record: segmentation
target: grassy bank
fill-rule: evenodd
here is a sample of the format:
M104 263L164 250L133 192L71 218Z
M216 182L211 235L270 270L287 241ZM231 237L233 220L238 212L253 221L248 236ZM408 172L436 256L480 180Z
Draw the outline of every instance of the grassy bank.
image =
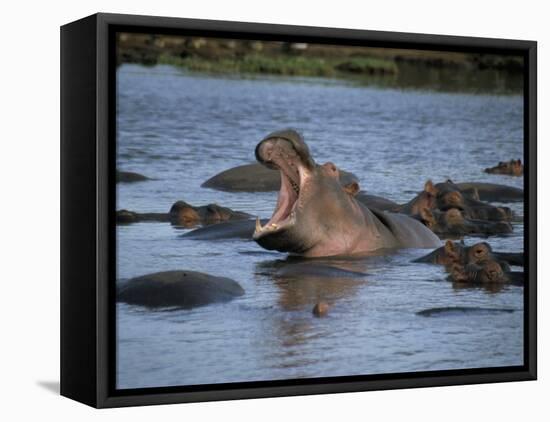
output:
M216 73L241 73L301 76L333 77L342 74L389 75L396 74L398 70L394 61L367 57L361 57L346 59L331 59L316 57L281 55L272 57L253 53L237 58L227 58L213 59L196 56L180 57L164 54L159 56L157 63L178 66L193 71Z

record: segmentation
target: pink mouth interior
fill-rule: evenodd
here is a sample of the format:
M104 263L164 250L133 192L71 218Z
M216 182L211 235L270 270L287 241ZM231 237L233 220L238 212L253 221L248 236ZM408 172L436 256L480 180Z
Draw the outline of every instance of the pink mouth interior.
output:
M297 202L300 191L300 174L299 170L300 160L296 151L289 141L280 139L269 141L261 147L261 153L265 164L269 166L279 168L281 180L281 185L276 206L273 214L267 225L275 224L279 224L289 218Z
M291 180L281 169L281 185L275 210L267 225L268 226L272 224L278 224L289 217L298 199L298 193L292 185L298 186L295 182L291 182Z

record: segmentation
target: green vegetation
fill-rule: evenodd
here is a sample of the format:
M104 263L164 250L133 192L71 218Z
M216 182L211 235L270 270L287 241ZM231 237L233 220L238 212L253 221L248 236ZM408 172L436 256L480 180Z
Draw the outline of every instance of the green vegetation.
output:
M346 61L340 63L335 67L339 70L351 73L364 74L396 74L398 70L397 66L394 60L370 57L354 57Z
M359 57L335 59L328 59L315 57L286 55L271 56L256 54L248 54L241 58L233 58L207 59L196 56L178 57L167 55L160 55L157 63L179 66L194 71L217 73L242 73L324 77L332 77L344 74L388 75L397 73L397 67L394 61L384 59L365 57Z
M325 77L346 79L360 84L464 92L520 93L523 89L523 57L519 56L442 51L401 49L323 44L176 36L155 34L119 33L117 47L117 64L136 63L148 66L167 64L191 71L214 74L253 75L279 75L287 77Z

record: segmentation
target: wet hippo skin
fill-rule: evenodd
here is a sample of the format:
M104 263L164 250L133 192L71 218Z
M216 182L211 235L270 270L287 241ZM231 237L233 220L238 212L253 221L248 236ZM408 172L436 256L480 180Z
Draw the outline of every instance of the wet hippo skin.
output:
M490 259L484 262L476 264L472 263L464 265L456 263L452 265L449 278L455 283L478 284L484 285L491 284L510 284L523 286L524 282L523 272L517 272L505 271L500 263L494 260Z
M460 210L452 208L444 212L433 210L424 209L415 217L429 228L435 233L443 237L453 237L469 235L483 235L487 236L507 234L511 233L513 229L510 223L503 221L495 221L481 220L466 218Z
M183 201L178 201L172 205L169 213L141 213L125 210L117 210L116 217L117 224L129 224L139 222L169 222L174 225L191 228L201 224L206 225L214 224L230 220L241 220L250 218L252 215L242 212L233 210L229 208L220 206L216 204L210 204L203 206L193 206Z
M493 174L497 174L515 176L522 176L524 171L524 167L520 159L515 160L513 159L506 162L499 162L496 166L484 169L485 173Z
M478 199L482 201L497 202L522 202L524 199L524 190L515 187L492 183L472 182L456 183L461 192L467 195L477 195Z
M251 240L255 229L256 223L254 220L240 220L236 221L230 221L217 224L196 229L182 235L180 236L183 238L198 240L212 240L235 239ZM266 224L268 220L266 219L262 219L260 224Z
M520 266L524 265L523 253L498 252L494 251L489 243L485 242L479 242L472 245L468 246L460 242L453 242L448 239L445 245L413 261L413 262L437 264L441 265L450 266L454 261L464 265L471 263L478 264L491 259L510 265Z
M464 212L467 217L475 219L483 219L495 221L509 221L513 218L510 208L503 206L495 206L482 201L507 202L523 201L523 190L512 187L485 183L467 183L455 184L450 181L434 184L428 179L422 191L409 201L403 204L399 204L386 198L361 192L356 195L356 199L368 207L386 211L398 212L410 215L418 215L422 209L438 209L444 211L450 208L457 208Z
M120 171L116 170L116 182L119 183L131 183L149 180L149 178L143 175L134 172Z
M433 185L429 180L425 185L425 191L428 190L435 198L435 208L444 211L453 208L459 209L465 217L473 219L496 221L510 221L513 215L510 208L502 206L496 206L480 201L478 191L474 190L469 193L462 192L458 186L449 179L445 182Z
M188 309L218 302L226 302L244 294L242 287L236 281L223 277L218 277L203 273L192 271L166 271L134 278L122 283L117 290L117 301L152 308L179 308Z
M373 208L382 211L397 211L400 206L399 204L386 198L379 196L366 193L367 192L360 191L355 195L355 199L360 202L368 208Z

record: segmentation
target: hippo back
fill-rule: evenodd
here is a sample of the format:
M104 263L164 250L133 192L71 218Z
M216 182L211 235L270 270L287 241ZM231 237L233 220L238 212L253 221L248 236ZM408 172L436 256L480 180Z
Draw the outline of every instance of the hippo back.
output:
M409 248L429 248L442 245L440 239L430 230L420 222L410 217L403 214L392 213L379 211L375 209L369 209L392 233L398 241L400 247Z

